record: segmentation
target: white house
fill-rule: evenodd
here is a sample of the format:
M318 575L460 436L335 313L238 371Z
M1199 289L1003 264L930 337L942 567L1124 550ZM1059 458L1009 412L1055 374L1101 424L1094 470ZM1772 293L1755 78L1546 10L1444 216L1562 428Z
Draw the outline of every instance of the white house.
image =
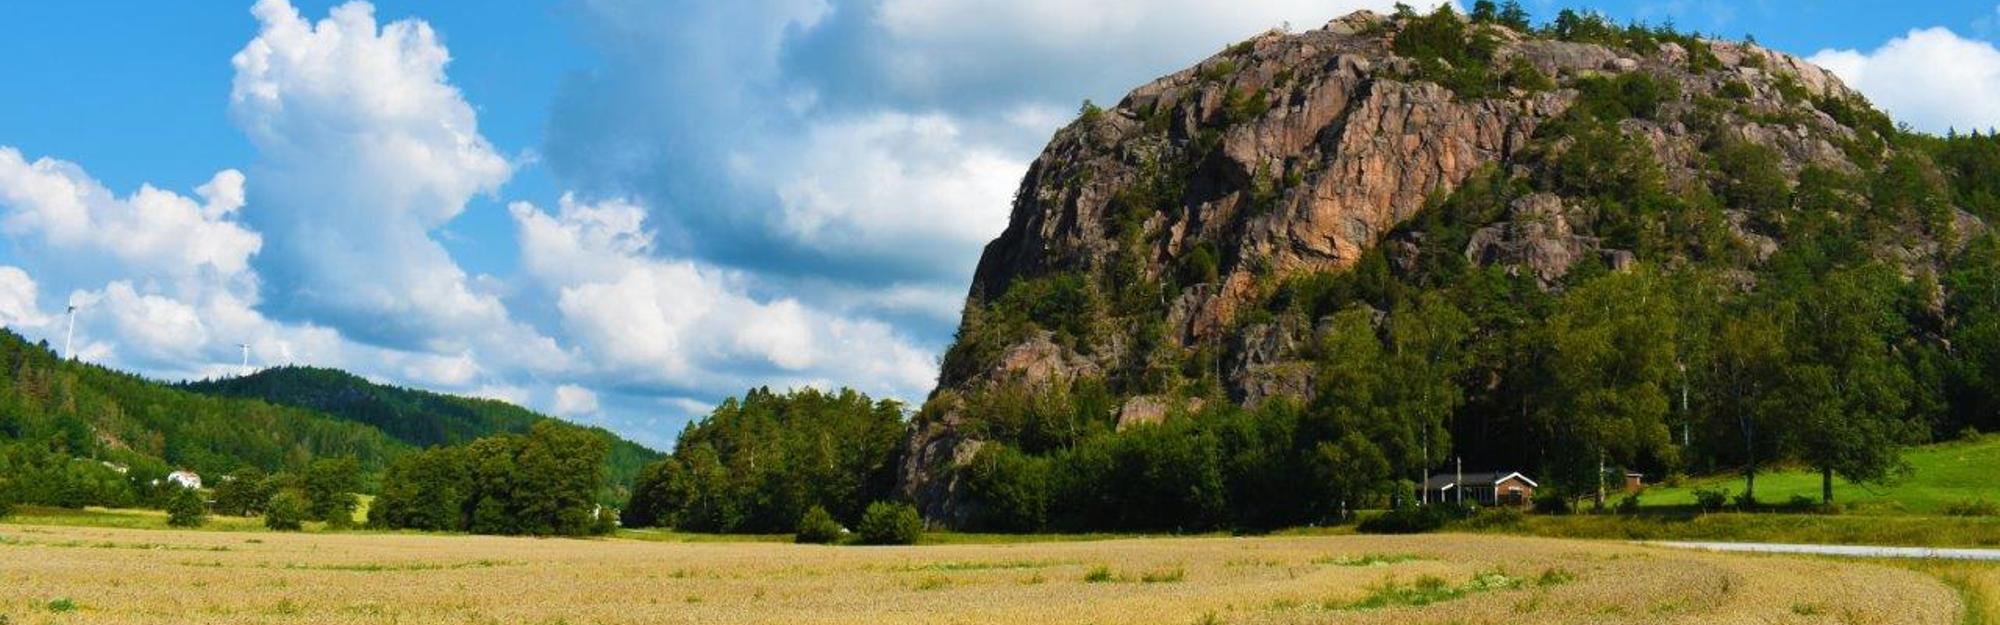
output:
M170 482L183 488L192 489L198 489L202 487L202 481L199 475L189 470L181 469L168 474L167 479Z

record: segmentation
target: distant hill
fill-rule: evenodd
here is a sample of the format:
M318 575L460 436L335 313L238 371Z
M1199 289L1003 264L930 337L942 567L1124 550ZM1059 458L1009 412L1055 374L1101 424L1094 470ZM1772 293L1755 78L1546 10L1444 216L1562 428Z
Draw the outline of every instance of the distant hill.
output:
M390 457L410 449L410 445L370 426L308 410L256 401L192 393L134 375L84 363L63 360L43 344L31 343L12 331L0 330L0 449L16 446L43 454L125 464L137 475L158 476L179 466L205 473L226 473L248 464L272 471L300 467L317 456L352 456L358 458L366 472L379 471Z
M263 370L247 376L181 384L179 388L204 395L233 398L253 398L274 404L319 411L335 418L371 426L402 443L420 447L463 443L490 434L527 431L534 423L552 418L503 401L471 398L378 384L341 370L311 367L287 366ZM589 428L609 442L608 465L611 483L623 488L643 465L662 455L601 428Z

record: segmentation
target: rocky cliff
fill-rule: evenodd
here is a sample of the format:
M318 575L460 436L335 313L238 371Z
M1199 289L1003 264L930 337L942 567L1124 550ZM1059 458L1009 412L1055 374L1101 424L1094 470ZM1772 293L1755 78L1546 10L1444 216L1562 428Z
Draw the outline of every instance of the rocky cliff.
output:
M1273 395L1310 396L1314 371L1301 351L1319 322L1309 315L1268 313L1274 285L1291 276L1348 271L1374 252L1396 271L1435 243L1412 221L1473 180L1513 185L1511 199L1450 251L1476 266L1499 266L1553 290L1584 260L1616 271L1635 262L1673 262L1689 253L1641 243L1655 227L1622 232L1577 191L1596 167L1619 168L1621 152L1602 159L1569 153L1593 131L1642 148L1641 163L1670 194L1715 193L1725 245L1752 267L1778 244L1752 198L1735 198L1726 154L1736 145L1777 156L1778 175L1791 181L1808 169L1851 173L1880 160L1887 124L1834 76L1799 59L1748 44L1669 35L1587 43L1490 24L1464 25L1471 62L1455 51L1427 55L1403 33L1423 18L1361 12L1302 33L1266 32L1184 70L1140 86L1111 108L1086 105L1076 121L1058 132L1022 180L1006 231L986 247L975 276L958 342L946 357L938 391L912 430L901 486L937 522L962 519L953 468L970 460L985 438L964 398L998 385L1035 389L1101 379L1118 401L1107 416L1123 428L1218 399L1251 406ZM1941 241L1910 243L1905 260L1921 265ZM1960 230L1984 226L1959 212Z

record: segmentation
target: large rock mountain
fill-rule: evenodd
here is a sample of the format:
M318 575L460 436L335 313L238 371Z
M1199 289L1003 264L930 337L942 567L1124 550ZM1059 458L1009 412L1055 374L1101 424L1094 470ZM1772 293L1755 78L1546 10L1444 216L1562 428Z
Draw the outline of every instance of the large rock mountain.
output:
M1618 176L1620 154L1564 160L1593 121L1644 150L1643 159L1674 194L1719 188L1723 236L1747 271L1782 243L1755 225L1775 218L1729 192L1739 173L1721 162L1734 145L1777 156L1778 175L1792 180L1808 169L1855 173L1884 157L1887 121L1827 71L1796 58L1749 44L1672 36L1631 43L1588 43L1491 24L1465 25L1465 47L1478 51L1471 62L1403 35L1425 18L1360 12L1303 33L1268 32L1136 89L1111 108L1088 105L1035 159L1018 191L1007 230L984 249L958 340L944 361L939 390L917 420L904 461L901 487L932 519L949 525L962 518L956 472L979 448L983 434L964 398L998 386L1036 389L1084 378L1104 380L1116 400L1109 410L1121 428L1218 399L1251 406L1273 395L1308 396L1316 383L1301 351L1318 319L1266 311L1273 285L1289 276L1347 271L1375 251L1395 270L1417 262L1427 234L1412 221L1472 180L1517 181L1525 189L1452 251L1476 266L1501 266L1555 291L1583 260L1617 270L1636 262L1676 263L1678 254L1643 251L1573 191L1599 166ZM1945 238L1918 232L1894 253L1911 271L1934 260ZM1952 210L1957 233L1984 227L1969 214Z

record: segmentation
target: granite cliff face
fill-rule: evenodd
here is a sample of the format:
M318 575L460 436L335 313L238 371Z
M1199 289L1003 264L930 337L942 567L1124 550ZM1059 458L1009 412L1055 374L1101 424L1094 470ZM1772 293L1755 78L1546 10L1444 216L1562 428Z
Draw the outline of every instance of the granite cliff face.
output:
M912 431L901 487L936 522L949 525L962 518L953 470L977 453L981 436L967 428L963 397L997 384L1039 388L1087 378L1108 380L1123 403L1112 417L1120 424L1157 420L1203 395L1150 381L1163 349L1208 368L1228 401L1251 406L1272 395L1309 396L1313 372L1298 356L1319 320L1252 312L1273 281L1291 275L1346 270L1380 247L1393 265L1416 249L1425 233L1406 228L1412 219L1482 171L1520 180L1542 177L1572 141L1538 132L1571 112L1587 91L1632 75L1666 87L1656 111L1615 121L1616 133L1641 141L1670 188L1716 183L1705 145L1723 140L1760 146L1779 153L1784 176L1812 167L1854 171L1852 154L1871 150L1842 108L1860 98L1827 72L1798 59L1751 45L1718 41L1663 42L1644 50L1536 38L1496 25L1484 25L1498 84L1469 95L1439 83L1439 64L1397 55L1397 37L1411 19L1361 12L1303 33L1266 32L1189 68L1137 88L1111 108L1090 107L1055 136L1022 181L1007 230L986 247L972 285L960 342L946 358L938 392ZM1537 191L1514 199L1498 219L1478 229L1461 253L1476 266L1502 266L1554 290L1578 262L1589 258L1617 271L1636 257L1587 225L1590 208L1558 193ZM1101 299L1102 320L1073 328L992 329L991 307L1019 286L1054 276L1080 276ZM1727 206L1736 245L1766 256L1773 242L1744 225L1749 208Z

